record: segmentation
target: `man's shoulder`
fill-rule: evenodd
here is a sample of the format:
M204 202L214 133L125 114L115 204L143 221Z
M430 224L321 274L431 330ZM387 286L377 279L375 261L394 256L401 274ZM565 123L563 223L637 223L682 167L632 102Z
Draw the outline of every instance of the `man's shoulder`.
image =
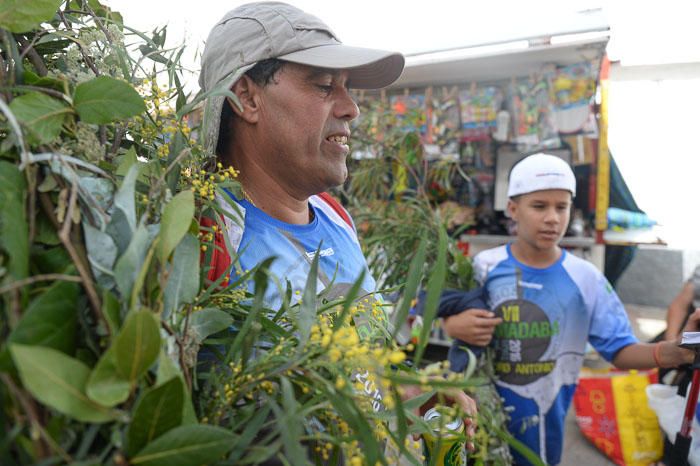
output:
M321 210L329 220L351 232L353 236L356 236L355 230L355 226L350 215L344 207L334 198L329 194L324 192L316 195L312 195L309 199L310 204L316 209Z

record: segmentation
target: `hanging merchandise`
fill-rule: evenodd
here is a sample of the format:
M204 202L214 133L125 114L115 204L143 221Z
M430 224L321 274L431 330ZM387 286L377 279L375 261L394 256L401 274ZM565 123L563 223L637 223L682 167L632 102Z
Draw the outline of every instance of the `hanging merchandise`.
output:
M427 158L456 161L460 158L459 148L460 112L459 103L457 99L458 93L456 86L451 89L444 87L439 92L433 92L432 88L426 89L426 99L429 104L427 111L428 121L428 130L422 139Z
M401 95L395 95L390 98L390 102L393 112L397 119L397 125L406 132L413 132L417 131L423 136L427 130L426 120L425 97L423 94L411 94L405 93Z
M362 90L356 98L360 113L360 118L356 118L352 123L352 134L364 134L369 137L365 140L361 138L353 140L351 157L356 160L371 159L376 159L379 155L377 151L384 139L385 124L390 124L379 117L385 115L385 109L387 105L385 99L380 99L366 98Z
M549 98L549 82L543 75L532 76L527 80L511 82L509 100L513 122L513 126L515 137L515 143L524 146L524 150L539 148L560 147L560 142L556 125L554 121Z
M463 90L459 93L459 97L461 109L462 133L462 141L486 140L491 138L491 132L497 127L497 115L501 107L503 99L503 95L500 89L492 86L478 88L473 83L470 88Z
M582 131L591 114L591 103L596 87L596 68L589 62L583 62L565 66L559 67L547 73L550 84L550 98L554 111L554 118L559 131L563 133L572 133Z

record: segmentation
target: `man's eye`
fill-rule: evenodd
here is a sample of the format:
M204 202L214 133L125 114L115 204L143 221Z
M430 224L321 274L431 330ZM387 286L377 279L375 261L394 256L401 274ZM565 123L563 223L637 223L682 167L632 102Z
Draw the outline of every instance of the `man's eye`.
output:
M331 93L333 88L332 85L326 85L320 84L316 86L325 93L328 94L330 94Z

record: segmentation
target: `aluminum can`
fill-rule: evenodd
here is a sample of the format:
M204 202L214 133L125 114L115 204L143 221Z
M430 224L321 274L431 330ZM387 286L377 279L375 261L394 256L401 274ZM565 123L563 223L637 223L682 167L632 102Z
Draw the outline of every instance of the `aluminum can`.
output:
M432 431L422 435L423 440L424 464L427 465L433 464L437 466L467 466L467 460L464 437L463 436L465 428L462 419L456 419L441 426L440 427L442 415L434 408L430 408L424 415L424 420L432 427Z

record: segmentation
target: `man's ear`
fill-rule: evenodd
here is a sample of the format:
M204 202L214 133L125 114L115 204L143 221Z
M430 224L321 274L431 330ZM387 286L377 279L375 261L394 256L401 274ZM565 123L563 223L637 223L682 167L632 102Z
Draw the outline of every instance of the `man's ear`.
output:
M245 73L233 86L230 90L238 97L238 102L232 101L234 99L228 98L229 102L235 114L248 123L253 123L257 121L259 107L257 101L257 95L260 89Z

